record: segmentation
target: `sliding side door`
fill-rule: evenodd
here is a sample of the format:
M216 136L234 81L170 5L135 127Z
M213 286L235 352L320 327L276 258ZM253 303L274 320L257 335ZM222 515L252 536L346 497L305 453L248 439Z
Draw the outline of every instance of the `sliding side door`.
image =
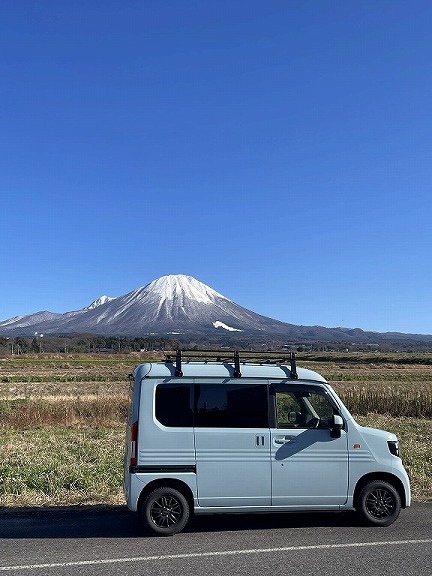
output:
M241 378L241 380L208 383L196 380L195 393L195 441L198 495L199 507L220 507L269 506L271 501L270 433L268 419L268 385Z

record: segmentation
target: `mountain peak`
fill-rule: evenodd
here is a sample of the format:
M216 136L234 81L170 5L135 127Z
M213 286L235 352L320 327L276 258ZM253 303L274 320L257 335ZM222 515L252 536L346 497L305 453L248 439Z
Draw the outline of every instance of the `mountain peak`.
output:
M155 280L146 286L147 290L159 295L161 301L167 300L171 301L179 297L186 298L200 303L209 304L213 304L216 299L221 299L228 300L227 298L203 283L190 276L179 274L177 275L171 275L163 276Z
M91 310L100 306L115 299L114 297L111 297L104 295L93 301L90 305L85 308L85 310Z

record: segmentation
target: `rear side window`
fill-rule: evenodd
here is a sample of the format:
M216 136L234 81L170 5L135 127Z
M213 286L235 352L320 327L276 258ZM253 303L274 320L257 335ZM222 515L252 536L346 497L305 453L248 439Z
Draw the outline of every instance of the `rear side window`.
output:
M196 386L195 413L195 427L260 428L268 428L268 390L266 385L243 385L235 384L209 385Z
M161 384L156 387L155 408L155 416L160 423L168 427L219 427L242 428L268 428L268 389L266 385L242 385L236 384L198 385L174 383L172 384Z
M170 427L189 427L193 426L192 393L193 388L191 384L160 384L156 389L155 407L156 417L159 422L165 426Z

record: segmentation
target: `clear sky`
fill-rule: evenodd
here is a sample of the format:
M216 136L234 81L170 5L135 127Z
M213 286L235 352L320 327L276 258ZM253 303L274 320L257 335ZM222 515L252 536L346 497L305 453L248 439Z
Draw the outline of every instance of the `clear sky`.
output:
M63 312L84 308L100 295L120 296L165 274L189 274L248 309L293 324L358 327L368 330L432 333L431 293L432 285L432 3L428 0L173 0L2 0L0 10L0 320L44 310Z

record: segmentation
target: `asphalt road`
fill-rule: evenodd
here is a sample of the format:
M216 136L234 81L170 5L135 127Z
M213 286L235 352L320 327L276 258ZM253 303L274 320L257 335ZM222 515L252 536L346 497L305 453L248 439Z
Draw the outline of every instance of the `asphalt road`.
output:
M322 573L331 576L338 575L430 576L432 572L432 504L415 504L408 510L402 511L398 521L388 528L371 528L359 526L353 514L292 514L195 517L184 532L169 538L143 537L137 516L123 507L38 510L15 513L0 513L0 574L45 576L74 575L161 575L174 574L178 576L211 575L292 575L307 576Z

